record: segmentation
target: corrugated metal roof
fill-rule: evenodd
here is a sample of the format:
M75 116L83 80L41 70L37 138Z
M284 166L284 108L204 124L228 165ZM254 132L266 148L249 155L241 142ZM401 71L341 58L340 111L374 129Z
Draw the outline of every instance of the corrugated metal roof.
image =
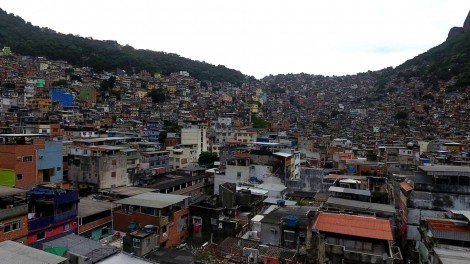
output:
M353 208L366 210L372 212L382 212L386 213L395 214L396 212L395 208L392 206L387 204L383 204L364 202L353 200L345 199L334 197L329 197L326 203L329 206L335 206Z
M393 237L391 227L389 220L376 218L352 215L337 214L321 212L318 217L314 227L321 232L325 232L362 237L383 240L393 240Z
M438 175L457 176L470 176L470 167L468 166L461 166L441 165L433 165L429 166L419 166L419 169L426 172L430 175Z
M171 194L166 194L150 192L145 193L130 197L113 202L117 204L135 205L161 209L177 203L181 202L190 197L190 196L177 195Z
M0 243L0 259L7 261L9 260L16 263L39 264L47 263L50 264L57 264L68 263L66 258L61 257L21 244L17 242L7 240Z
M366 190L356 189L347 188L331 186L329 189L329 192L333 192L346 193L360 195L367 196L371 196L371 194L370 190Z
M463 241L470 241L470 227L466 222L447 219L427 219L430 228L431 236L436 238Z
M443 264L466 264L470 263L470 249L468 248L464 248L456 247L448 248L434 247L434 251L439 258L439 259L442 263ZM459 250L454 250L457 249Z

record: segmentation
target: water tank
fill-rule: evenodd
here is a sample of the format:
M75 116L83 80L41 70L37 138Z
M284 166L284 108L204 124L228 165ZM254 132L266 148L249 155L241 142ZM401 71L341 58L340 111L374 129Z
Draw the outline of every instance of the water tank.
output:
M277 200L277 205L281 207L285 206L285 200L279 199L281 200Z
M289 227L295 227L298 223L299 220L297 216L290 215L285 218L286 220L286 225Z
M146 233L154 233L155 231L155 226L153 225L146 225L145 227L144 225L143 231Z

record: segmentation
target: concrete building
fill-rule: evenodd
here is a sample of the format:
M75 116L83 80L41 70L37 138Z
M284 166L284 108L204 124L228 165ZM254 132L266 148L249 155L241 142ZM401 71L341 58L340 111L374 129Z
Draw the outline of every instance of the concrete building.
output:
M66 190L41 187L36 187L26 193L29 199L28 228L28 232L27 245L37 248L41 248L43 243L73 233L77 233L78 229L77 219L79 198L77 190Z
M74 146L70 146L68 160L69 164L68 169L68 177L74 184L77 188L88 187L95 189L104 189L128 185L139 179L135 177L137 170L137 166L139 162L136 149L130 148L130 144L134 143L137 138L127 137L110 137L106 138L74 140Z
M7 240L11 240L25 243L28 232L28 206L26 200L26 190L8 187L0 186L0 242Z
M52 141L46 140L44 135L38 134L0 134L0 153L2 153L2 159L0 159L0 185L15 187L30 187L45 183L57 183L63 181L62 158L62 142Z
M400 249L393 244L393 235L390 220L371 217L321 212L314 218L311 235L312 241L309 252L311 254L310 263L387 263L391 264L402 260Z
M180 241L188 236L189 206L189 196L155 193L149 192L119 200L114 202L115 206L113 209L114 230L126 233L135 231L148 225L154 226L156 234L160 237L158 243L161 247L175 247Z

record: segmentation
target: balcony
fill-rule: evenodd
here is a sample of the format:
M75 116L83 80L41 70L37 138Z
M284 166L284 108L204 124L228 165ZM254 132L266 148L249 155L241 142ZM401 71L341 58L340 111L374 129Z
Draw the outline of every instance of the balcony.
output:
M28 211L28 205L24 204L26 205L21 205L19 206L6 209L1 209L0 212L0 220L10 219L16 217L24 215L27 215Z
M72 220L76 219L78 212L76 209L58 214L51 216L44 216L28 220L28 227L29 231L38 229L45 228L63 221Z

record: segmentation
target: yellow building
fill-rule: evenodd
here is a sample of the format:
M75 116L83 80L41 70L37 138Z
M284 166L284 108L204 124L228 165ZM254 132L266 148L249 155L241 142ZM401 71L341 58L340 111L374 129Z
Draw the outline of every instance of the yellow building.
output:
M46 113L51 112L52 108L52 100L48 98L36 98L29 100L29 102L30 107L34 110L37 110L43 113Z

